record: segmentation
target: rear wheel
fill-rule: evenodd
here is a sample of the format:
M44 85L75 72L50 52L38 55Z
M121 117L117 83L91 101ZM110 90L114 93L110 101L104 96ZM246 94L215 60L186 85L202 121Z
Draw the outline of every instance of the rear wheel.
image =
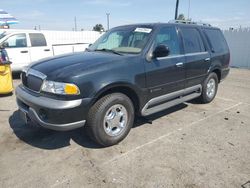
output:
M132 103L130 99L125 95L121 93L114 93L105 96L96 102L91 108L88 116L86 129L91 139L97 143L104 146L110 146L118 143L126 137L130 130L133 124L134 120L134 108Z
M209 74L209 75L204 82L202 88L202 94L199 99L201 103L210 103L215 97L217 93L218 85L218 78L216 73L213 72Z

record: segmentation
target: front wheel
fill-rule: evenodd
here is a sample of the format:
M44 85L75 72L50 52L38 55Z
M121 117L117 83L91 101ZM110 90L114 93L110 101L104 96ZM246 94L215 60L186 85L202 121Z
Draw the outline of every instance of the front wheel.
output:
M118 143L126 137L130 130L133 124L134 120L134 108L133 104L129 98L125 95L121 93L114 93L105 96L97 101L91 108L88 116L86 129L91 139L97 143L104 146L109 146L114 145Z
M202 93L199 99L201 103L205 103L203 104L210 103L214 99L217 93L218 87L218 79L217 74L213 72L214 73L210 73L204 82L202 86Z

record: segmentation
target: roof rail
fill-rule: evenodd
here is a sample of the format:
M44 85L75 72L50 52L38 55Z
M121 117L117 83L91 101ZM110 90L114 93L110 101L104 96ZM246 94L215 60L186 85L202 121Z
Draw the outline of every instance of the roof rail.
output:
M211 27L211 24L200 22L196 22L189 20L170 20L169 23L177 23L188 24L192 24L204 26L208 26Z

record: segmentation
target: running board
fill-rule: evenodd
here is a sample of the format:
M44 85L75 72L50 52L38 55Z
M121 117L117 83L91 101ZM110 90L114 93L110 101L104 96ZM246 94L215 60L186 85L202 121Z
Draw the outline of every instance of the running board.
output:
M159 112L163 110L177 105L187 101L191 100L200 96L201 95L202 87L201 85L197 85L197 86L192 87L179 91L162 96L155 98L151 99L144 107L141 112L142 116L146 116ZM163 101L167 101L168 102L163 102Z

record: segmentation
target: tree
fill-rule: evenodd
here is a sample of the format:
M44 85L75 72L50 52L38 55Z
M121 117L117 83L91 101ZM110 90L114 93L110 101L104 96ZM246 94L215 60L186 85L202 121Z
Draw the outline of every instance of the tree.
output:
M184 14L179 14L178 18L176 19L179 20L186 20Z
M96 31L100 32L104 31L104 28L102 24L97 24L93 27L93 31Z
M184 14L179 14L178 18L176 19L179 20L183 21L187 21L191 22L193 20L191 18L187 19L185 18Z

